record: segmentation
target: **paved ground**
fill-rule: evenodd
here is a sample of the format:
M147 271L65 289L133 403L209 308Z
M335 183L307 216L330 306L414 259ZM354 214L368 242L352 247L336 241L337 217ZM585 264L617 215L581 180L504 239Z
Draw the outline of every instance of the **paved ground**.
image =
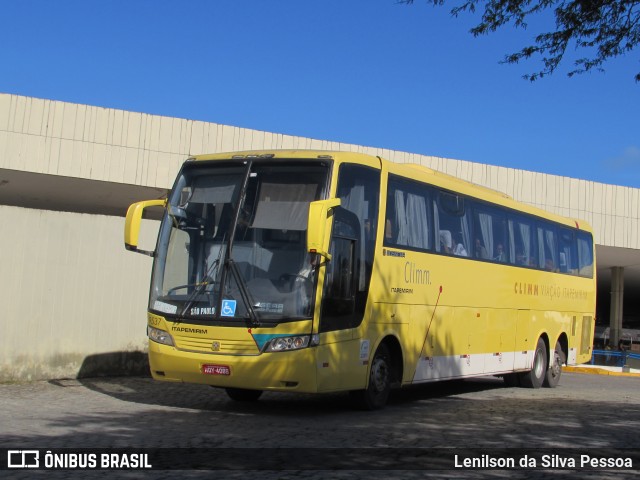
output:
M150 379L129 377L55 381L0 385L0 447L7 448L173 448L249 448L252 456L271 448L379 448L382 455L390 448L542 448L557 449L574 448L589 454L604 448L631 448L640 453L640 378L565 373L558 388L534 390L504 387L500 380L492 378L434 384L398 392L385 410L374 412L357 411L351 408L346 395L311 396L267 393L257 403L241 404L230 401L224 392L204 386L161 383ZM543 478L549 471L452 471L445 472L420 472L342 471L254 472L255 478L423 478L436 475L440 478L481 478L487 474L507 478ZM194 471L117 472L120 478L196 478L203 473ZM626 478L632 472L578 471L557 471L554 478ZM11 478L30 478L38 474L68 478L69 472L32 472ZM217 478L248 478L247 472L231 471ZM78 478L101 474L105 472L85 472Z

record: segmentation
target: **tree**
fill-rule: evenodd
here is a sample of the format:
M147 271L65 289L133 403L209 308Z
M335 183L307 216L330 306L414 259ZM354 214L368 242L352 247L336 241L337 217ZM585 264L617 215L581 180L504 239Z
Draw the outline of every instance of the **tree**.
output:
M529 80L534 81L553 73L561 62L568 47L573 46L585 56L574 61L574 69L568 73L568 77L593 70L605 71L602 66L607 60L631 52L640 43L640 0L460 0L463 1L451 9L452 16L457 16L465 12L474 13L478 10L484 9L481 22L469 31L475 36L484 35L510 23L517 28L527 28L527 19L547 9L553 9L556 23L556 30L536 35L534 45L525 47L515 53L507 54L501 63L518 63L535 55L541 56L544 68L523 77ZM429 3L440 6L445 4L445 0L425 0ZM415 0L397 0L401 3L413 4ZM640 83L640 72L634 76L636 81Z

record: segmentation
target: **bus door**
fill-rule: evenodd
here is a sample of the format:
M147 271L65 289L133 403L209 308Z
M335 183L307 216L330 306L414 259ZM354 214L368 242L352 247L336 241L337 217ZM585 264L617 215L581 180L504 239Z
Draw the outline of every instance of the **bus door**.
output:
M342 164L339 173L337 194L342 204L333 210L333 224L329 250L331 258L325 265L326 271L321 306L319 332L321 337L317 360L318 372L318 390L323 391L363 388L366 381L367 366L370 352L368 342L359 338L358 329L364 319L373 263L378 217L380 171L374 168L351 164Z

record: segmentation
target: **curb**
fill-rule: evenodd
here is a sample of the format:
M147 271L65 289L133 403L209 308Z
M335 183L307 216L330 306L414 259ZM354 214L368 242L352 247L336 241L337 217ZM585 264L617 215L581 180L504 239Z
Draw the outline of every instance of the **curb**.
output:
M610 370L594 367L567 366L566 366L563 366L562 370L563 372L576 373L592 374L613 376L624 377L635 377L640 378L640 373L631 373L610 371Z

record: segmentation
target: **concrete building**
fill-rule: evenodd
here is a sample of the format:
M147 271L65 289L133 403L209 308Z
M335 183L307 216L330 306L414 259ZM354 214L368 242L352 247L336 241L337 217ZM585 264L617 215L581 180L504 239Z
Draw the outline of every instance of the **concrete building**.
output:
M598 319L613 323L612 337L618 335L622 320L640 318L640 189L630 188L469 162L252 130L217 124L5 94L0 94L0 297L0 325L0 380L72 377L122 370L127 372L143 364L146 345L146 310L151 258L126 252L123 246L123 217L130 202L163 196L172 183L181 163L191 154L253 149L319 149L353 151L381 156L393 161L418 163L503 192L516 199L562 215L584 219L594 227L598 259ZM152 248L157 230L157 222L147 221L141 244Z

